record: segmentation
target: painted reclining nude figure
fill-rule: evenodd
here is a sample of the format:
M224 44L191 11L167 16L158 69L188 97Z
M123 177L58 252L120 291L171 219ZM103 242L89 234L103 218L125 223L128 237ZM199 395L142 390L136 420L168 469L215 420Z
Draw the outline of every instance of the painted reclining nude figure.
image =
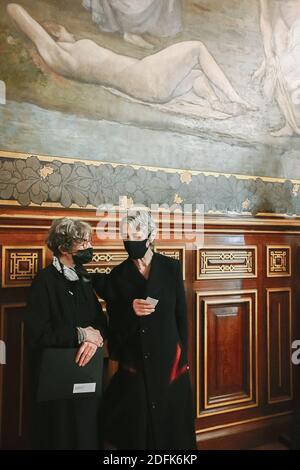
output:
M252 110L256 109L240 96L235 90L204 44L199 41L189 41L176 43L156 53L142 59L138 59L116 53L88 39L77 40L62 26L51 23L45 23L45 28L31 17L24 8L17 4L12 4L7 5L7 11L20 30L34 43L40 55L46 64L56 73L74 80L111 87L139 100L152 103L167 103L174 98L182 96L191 91L208 101L211 107L218 111L233 115L238 114L244 110ZM212 84L222 92L224 99L220 98L215 91Z

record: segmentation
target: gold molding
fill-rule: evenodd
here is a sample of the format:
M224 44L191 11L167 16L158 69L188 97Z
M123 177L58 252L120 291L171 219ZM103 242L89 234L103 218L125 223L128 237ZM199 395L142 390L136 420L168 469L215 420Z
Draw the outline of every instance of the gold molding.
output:
M45 268L46 264L46 248L45 246L25 245L13 245L11 246L7 245L3 245L2 248L2 283L1 287L4 288L11 288L26 287L30 286L31 281L29 281L15 285L7 285L5 281L5 256L6 250L13 249L19 249L23 250L30 249L30 250L37 249L41 250L42 258L42 269Z
M224 424L211 427L198 430L196 430L196 434L200 434L217 430L225 429L230 427L234 427L240 425L249 423L254 422L262 421L266 420L283 416L288 416L293 414L295 412L291 411L285 411L287 412L277 413L273 414L254 418L251 418L244 420Z
M113 268L121 263L127 259L128 255L123 245L119 243L115 245L97 245L93 244L94 252L93 260L86 266L88 271L92 273L98 273L92 269L101 268L102 265L107 266L106 273L103 272L103 274L109 274L109 273ZM116 252L115 255L120 255L118 260L118 264L114 264L112 258L112 264L108 265L109 261L105 262L95 261L94 263L94 258L97 254L102 252L103 256L107 255L111 255L110 250Z
M216 279L226 279L257 278L257 245L246 245L248 246L240 245L204 245L203 248L197 248L196 265L196 280L200 280L209 279L213 280ZM229 273L212 275L208 274L201 274L200 270L201 272L200 264L201 266L200 251L204 250L220 250L218 251L226 250L239 251L254 250L254 257L255 269L254 274L240 273L233 274Z
M288 292L289 304L288 316L289 320L289 341L290 347L289 356L291 359L292 351L292 289L289 287L285 287L281 288L266 288L267 298L267 374L268 396L268 404L271 404L285 402L293 400L293 372L291 364L290 367L290 395L285 396L278 398L271 399L271 379L270 375L271 371L270 350L270 340L271 342L270 333L270 293L275 292Z
M292 264L292 260L291 262L292 257L292 253L291 246L289 245L266 245L266 247L267 269L266 274L268 278L275 277L291 277L292 273L292 268L291 270ZM282 272L276 273L271 273L270 268L270 251L273 250L281 250L279 249L283 249L288 251L288 272L286 273L280 273Z
M245 226L275 226L300 227L300 217L288 217L280 215L271 214L267 217L261 217L257 215L254 217L249 217L249 215L239 214L235 217L228 216L224 214L217 216L209 213L204 215L204 228L197 230L206 232L210 231L214 232L219 229L210 229L206 228L207 225L238 226L242 225ZM4 212L0 214L0 219L6 218L17 219L24 219L28 218L38 220L47 220L51 221L59 215L55 214L48 216L46 211L44 215L27 214L29 213L19 214L18 212L8 213ZM74 215L73 218L94 221L99 221L99 217L87 216L78 216ZM292 230L288 232L279 230L262 231L258 230L259 233L300 233ZM238 230L239 233L252 233L256 231L254 230L249 231L244 229L224 229L220 232L228 231L229 232ZM153 210L150 212L154 215L164 214L167 212L163 207L159 210ZM78 208L83 212L96 212L96 208L92 207L91 209L85 208ZM114 208L117 213L122 214L127 212L122 208L115 206ZM195 214L189 213L190 220L193 225L195 219ZM106 221L115 221L117 217L106 217ZM59 206L60 210L65 211L74 210L71 208L66 208ZM17 209L28 209L28 205L26 207L18 205ZM35 206L41 209L41 206ZM171 229L175 232L177 230Z
M257 301L258 293L257 289L252 289L248 290L218 291L203 291L195 290L196 298L196 414L197 418L203 418L220 414L244 410L246 409L258 407L258 363L257 365L258 357L258 310ZM229 409L212 412L210 411L206 412L200 411L200 349L200 339L199 335L200 319L200 300L205 297L234 296L240 296L246 294L254 294L254 299L255 337L255 402L250 404ZM207 334L205 320L205 314L204 317L204 364L207 364L207 352L206 348L207 338ZM252 349L251 360L249 366L251 366L251 377L253 377L253 344L251 348ZM207 376L205 370L205 377L204 392L207 396ZM240 299L228 299L228 303L231 303L237 300L245 300L242 298ZM252 345L252 338L253 330L251 321L251 336L250 341ZM225 303L221 300L218 300L217 303ZM227 402L225 405L221 404L218 406L226 406ZM253 383L251 378L252 386L253 391ZM214 404L212 408L217 407ZM246 401L250 401L248 397ZM233 403L237 403L237 401L233 401ZM251 300L251 307L252 305L252 298Z
M244 298L232 300L233 299L222 300L222 299L214 301L204 301L204 371L205 375L204 382L204 403L205 407L204 410L210 409L214 409L220 407L224 407L229 405L242 403L247 402L251 402L253 399L253 362L252 358L253 354L252 339L252 297L244 297ZM210 305L231 304L236 303L246 303L246 301L249 305L249 385L250 395L244 398L240 399L224 401L220 403L216 403L211 405L208 402L208 378L207 374L208 370L207 330L207 307Z
M228 229L204 229L203 232L209 234L219 233L224 234L222 233L239 234L244 233L251 234L255 233L260 234L269 234L296 235L300 235L300 231L289 231L281 230L283 231L261 230L250 230ZM49 230L51 225L40 226L34 225L15 225L7 224L9 225L0 224L0 229L34 229ZM81 220L91 220L90 218L80 217ZM34 216L27 216L23 216L23 218L28 217L30 220ZM96 227L92 227L93 230L96 230ZM51 218L54 219L58 216ZM73 215L72 218L76 218ZM160 229L159 232L163 232ZM176 233L173 230L172 233Z
M154 252L157 252L157 250L162 249L175 250L177 249L182 251L182 262L183 280L185 280L185 269L186 265L185 258L185 246L183 245L163 245L158 243L156 244L155 242L154 247ZM110 250L115 250L119 252L120 254L124 254L124 260L127 259L128 255L122 244L118 243L120 244L112 245L98 245L94 244L93 247L94 247L94 251L99 250L103 251L104 256ZM92 269L93 265L89 262L88 269Z

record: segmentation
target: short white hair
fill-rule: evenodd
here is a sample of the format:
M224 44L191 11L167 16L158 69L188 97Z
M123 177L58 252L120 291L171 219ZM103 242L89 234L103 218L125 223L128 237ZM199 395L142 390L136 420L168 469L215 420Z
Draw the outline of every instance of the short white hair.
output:
M123 225L128 224L132 228L136 230L143 230L146 234L151 244L156 237L157 233L157 228L155 223L150 213L150 212L141 210L129 209L127 215L122 219L121 224L121 230L123 230Z

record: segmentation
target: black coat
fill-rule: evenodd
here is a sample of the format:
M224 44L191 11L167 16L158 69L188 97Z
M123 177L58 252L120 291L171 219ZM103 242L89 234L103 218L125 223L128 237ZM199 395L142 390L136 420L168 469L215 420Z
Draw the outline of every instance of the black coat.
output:
M104 395L102 415L103 429L103 439L119 449L195 449L194 409L187 360L188 338L185 294L180 262L154 252L148 280L144 278L130 258L113 269L109 275L93 274L93 283L96 291L106 301L109 320L108 343L110 357L121 364L121 368L113 377ZM131 305L135 298L145 298L148 296L159 300L154 313L138 318Z
M41 352L43 348L79 348L76 326L84 327L91 326L99 330L105 338L107 327L106 318L93 290L91 282L75 281L69 281L52 265L51 265L38 273L34 280L30 289L25 320L25 330L28 353L30 416L32 447L40 449L99 449L99 421L98 412L100 403L98 398L76 398L76 400L61 400L45 402L37 402L36 398Z

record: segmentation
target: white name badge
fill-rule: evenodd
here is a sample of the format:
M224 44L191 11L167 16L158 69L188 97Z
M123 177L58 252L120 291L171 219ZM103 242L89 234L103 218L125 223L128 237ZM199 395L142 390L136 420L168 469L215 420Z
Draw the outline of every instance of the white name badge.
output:
M96 390L96 383L84 383L80 384L74 384L73 387L73 394L82 393L94 393Z

